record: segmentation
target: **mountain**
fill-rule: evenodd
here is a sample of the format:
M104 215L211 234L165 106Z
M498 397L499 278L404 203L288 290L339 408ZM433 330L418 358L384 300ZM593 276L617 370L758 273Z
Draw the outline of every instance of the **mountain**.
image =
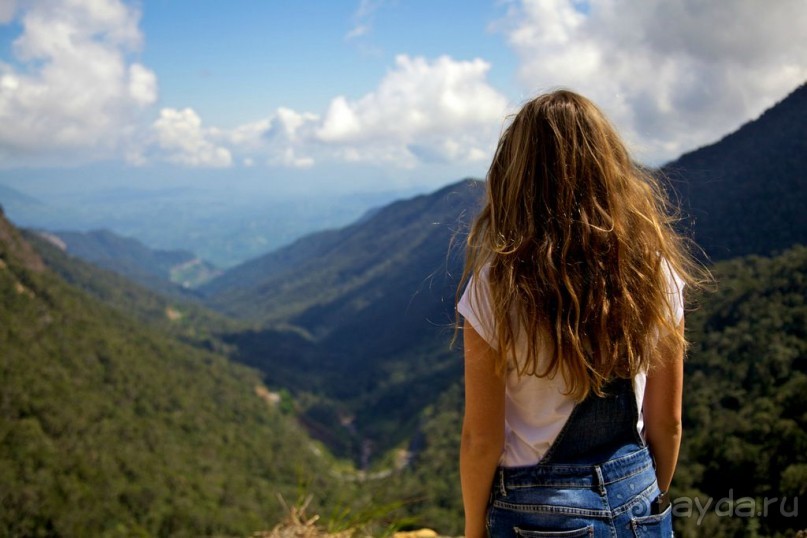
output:
M311 402L305 414L310 427L331 443L342 443L342 450L360 458L369 441L380 451L406 440L414 431L417 413L462 374L459 354L449 349L454 318L453 298L462 263L464 229L482 194L481 183L468 180L433 193L393 203L346 228L311 235L273 253L233 269L198 290L208 295L208 303L225 313L262 323L263 329L231 335L227 342L237 347L236 358L265 372L266 382L309 395L301 400Z
M226 271L223 275L200 287L199 291L210 298L210 303L231 314L265 322L284 320L300 321L296 324L319 337L330 327L329 322L316 323L316 313L307 318L305 314L315 307L322 307L327 304L333 317L355 315L363 311L362 304L372 302L369 296L383 293L404 283L412 284L404 295L414 295L431 274L437 271L445 272L449 262L455 267L457 258L449 256L448 247L457 234L474 214L483 192L482 184L470 179L429 194L396 202L377 210L347 227L312 234L276 251ZM452 253L462 255L463 244Z
M183 341L204 349L221 351L224 345L217 336L220 332L247 330L249 325L218 314L200 305L196 297L188 297L186 293L176 294L176 287L165 293L135 282L119 274L70 255L56 242L54 237L45 237L41 231L20 230L21 236L35 251L51 272L55 273L61 280L107 306L111 307L139 323L166 332Z
M713 261L751 254L767 255L807 241L807 83L756 119L715 143L684 155L663 167L663 171L673 182L682 199L684 212L692 222L695 240Z
M97 265L111 270L153 289L165 293L179 293L173 284L186 288L191 288L217 276L221 272L211 264L184 250L169 250L151 249L136 239L120 236L108 230L96 230L88 232L74 232L66 231L42 232L43 236L50 239L70 254Z
M303 483L317 493L317 501L339 506L353 495L351 486L332 477L330 460L303 432L274 396L265 388L254 371L235 365L222 355L192 344L193 338L180 338L156 322L146 324L129 315L120 296L105 303L65 280L49 264L55 255L61 270L79 279L88 274L98 282L112 277L112 283L95 282L95 292L112 289L120 277L88 266L43 243L35 247L0 213L0 401L0 526L9 536L149 536L245 535L271 527L284 511L275 495L279 493L292 503ZM163 310L162 325L184 322ZM137 288L118 282L122 294L137 293ZM37 249L43 245L51 251L42 257Z

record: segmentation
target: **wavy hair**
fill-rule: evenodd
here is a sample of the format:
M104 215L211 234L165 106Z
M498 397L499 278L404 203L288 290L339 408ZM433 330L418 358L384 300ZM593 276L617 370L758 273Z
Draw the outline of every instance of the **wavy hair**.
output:
M687 342L673 324L668 295L668 271L673 270L686 284L697 286L700 268L673 227L676 218L663 188L655 177L632 161L626 148L604 115L591 101L571 91L560 90L537 97L524 105L502 134L487 175L485 204L471 226L466 247L466 261L458 297L471 277L487 270L498 357L497 370L501 375L511 366L521 375L551 376L562 373L570 395L581 401L592 391L601 396L604 384L615 377L631 378L654 363L659 334L669 334L683 348ZM542 343L552 350L547 361L538 360ZM517 342L526 343L526 356L516 356Z

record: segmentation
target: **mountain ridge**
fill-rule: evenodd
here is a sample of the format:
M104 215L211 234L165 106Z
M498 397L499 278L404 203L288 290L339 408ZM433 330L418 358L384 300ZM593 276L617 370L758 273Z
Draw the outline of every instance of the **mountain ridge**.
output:
M680 196L684 216L694 234L694 240L713 261L751 254L769 255L807 241L807 97L807 84L803 84L756 119L747 123L714 143L687 153L662 167L662 171L671 181Z
M159 292L170 295L189 295L185 290L192 288L218 275L221 271L214 266L187 250L175 250L155 249L148 247L135 238L122 236L106 229L98 229L85 232L65 231L39 232L46 238L56 240L67 253L104 268L109 269Z

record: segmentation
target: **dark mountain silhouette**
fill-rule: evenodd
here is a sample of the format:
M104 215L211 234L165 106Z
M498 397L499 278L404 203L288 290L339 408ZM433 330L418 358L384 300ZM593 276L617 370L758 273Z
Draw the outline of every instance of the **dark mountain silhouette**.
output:
M663 167L663 171L670 179L681 196L684 213L691 221L695 240L713 261L750 254L768 255L807 241L807 85L802 85L782 101L754 120L717 142L684 155Z
M210 303L235 316L266 322L290 321L319 340L334 332L331 324L339 319L364 315L368 308L379 308L372 296L379 298L398 293L408 305L414 299L418 305L436 278L444 279L447 266L456 267L457 253L461 256L463 245L451 252L449 248L457 232L461 232L475 212L482 193L480 182L467 180L432 193L393 203L345 228L312 234L272 253L227 271L220 277L200 287L199 291L210 298ZM389 310L399 314L411 308Z

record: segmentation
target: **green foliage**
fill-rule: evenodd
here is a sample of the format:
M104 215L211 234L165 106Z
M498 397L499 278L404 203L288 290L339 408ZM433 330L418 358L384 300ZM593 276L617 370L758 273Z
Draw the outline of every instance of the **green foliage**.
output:
M248 329L248 325L214 313L203 307L191 296L162 295L109 270L102 269L65 253L37 234L23 230L22 236L28 244L33 245L48 267L69 284L80 289L101 302L154 329L166 332L194 345L222 352L227 351L217 335L223 332L242 331Z
M224 357L180 341L171 331L137 322L120 310L101 303L48 270L37 270L36 259L22 260L4 237L0 244L0 435L0 535L131 536L242 535L270 527L282 514L276 493L292 497L301 483L317 494L317 502L327 505L350 497L351 486L339 483L330 475L330 462L289 417L255 395L261 380L250 370L233 364ZM0 233L18 235L0 218Z
M421 415L421 424L419 434L414 440L410 448L412 452L410 465L384 482L367 485L379 499L398 499L403 501L402 512L411 522L412 527L429 527L437 530L443 535L460 535L463 531L463 516L459 474L459 446L464 396L461 382L456 382L443 393L434 405L427 408Z
M799 504L805 505L805 470L807 462L807 247L798 246L774 258L751 257L719 263L713 269L719 285L716 293L705 298L702 308L688 316L689 336L693 343L686 364L684 423L685 436L673 496L697 494L704 504L709 496L716 500L730 496L768 499L801 496ZM797 520L772 510L768 517L752 518L761 536L769 536L795 528ZM719 517L720 525L734 524ZM692 522L680 520L681 529Z

